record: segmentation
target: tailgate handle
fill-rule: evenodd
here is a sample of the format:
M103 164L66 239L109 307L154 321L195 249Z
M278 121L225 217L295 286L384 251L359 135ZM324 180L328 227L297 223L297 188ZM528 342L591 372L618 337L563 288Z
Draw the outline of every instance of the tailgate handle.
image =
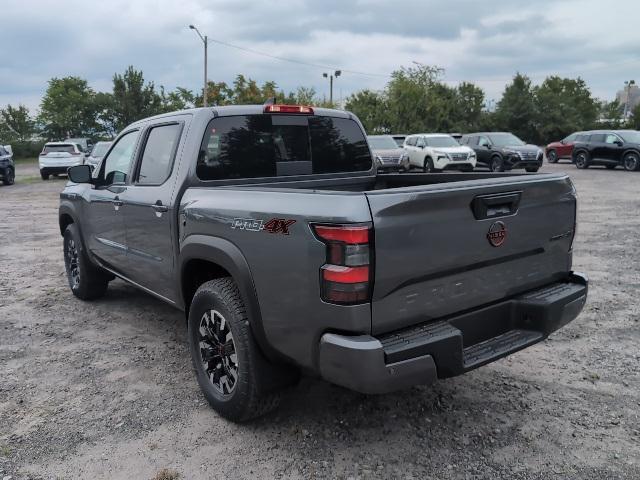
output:
M471 205L475 218L479 220L513 215L517 212L522 192L513 192L478 196L474 198Z

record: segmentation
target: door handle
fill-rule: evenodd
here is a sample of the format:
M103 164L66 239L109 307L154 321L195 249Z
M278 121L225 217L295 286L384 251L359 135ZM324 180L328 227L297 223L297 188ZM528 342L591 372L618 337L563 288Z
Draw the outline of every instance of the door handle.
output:
M159 200L154 204L153 203L152 208L158 213L163 213L168 211L168 206L163 205L161 201Z

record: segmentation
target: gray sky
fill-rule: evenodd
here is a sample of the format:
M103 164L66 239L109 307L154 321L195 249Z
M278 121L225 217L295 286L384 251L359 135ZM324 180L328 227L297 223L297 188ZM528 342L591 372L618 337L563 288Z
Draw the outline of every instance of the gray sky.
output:
M537 84L550 74L585 78L595 96L612 100L625 79L640 81L640 3L636 0L558 0L412 1L388 1L288 0L265 2L242 0L134 0L0 0L0 105L22 103L35 110L50 78L74 75L86 78L94 89L110 91L113 72L123 72L130 63L144 72L145 78L170 90L180 85L194 90L202 87L202 44L187 25L193 23L212 38L291 59L370 74L345 73L335 82L334 95L337 99L363 88L382 89L391 71L414 61L445 67L444 80L453 84L463 80L475 82L484 89L488 99L499 99L504 86L517 70L528 74ZM260 81L273 80L287 92L301 85L314 87L319 94L328 94L328 81L321 76L325 69L284 62L212 43L209 48L210 80L231 82L238 72Z

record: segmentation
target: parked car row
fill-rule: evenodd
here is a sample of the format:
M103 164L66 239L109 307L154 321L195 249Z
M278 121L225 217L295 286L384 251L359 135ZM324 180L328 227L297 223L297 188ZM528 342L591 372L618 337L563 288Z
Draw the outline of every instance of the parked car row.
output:
M591 166L599 165L611 169L621 166L628 171L640 171L640 132L633 130L592 130L594 131L575 132L559 142L553 142L546 147L546 154L549 162L554 163L563 158L568 158L580 169L585 169Z
M368 136L369 143L380 171L406 171L415 168L431 173L447 170L471 171L478 166L488 167L491 171L498 172L520 168L524 169L528 172L536 172L542 164L544 153L539 147L527 144L511 133L505 132L481 132L466 134L425 133L406 135L376 135ZM401 148L399 142L402 138Z

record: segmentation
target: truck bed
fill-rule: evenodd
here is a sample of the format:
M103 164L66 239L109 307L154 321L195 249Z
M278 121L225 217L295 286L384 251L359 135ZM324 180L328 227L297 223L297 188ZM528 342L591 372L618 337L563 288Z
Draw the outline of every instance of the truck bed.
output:
M517 295L564 277L571 270L571 248L575 218L575 194L568 176L562 174L474 173L409 174L288 181L248 182L244 185L190 188L184 194L181 209L188 220L185 233L227 237L244 252L253 276L270 344L291 350L291 338L310 336L317 338L326 330L382 334L430 321ZM309 227L309 223L365 223L371 225L375 255L372 303L337 310L320 299L317 273L325 260L325 245L316 239ZM267 221L272 218L295 220L287 236L254 234L230 228L235 219ZM493 247L486 237L495 222L501 222L507 231L504 245ZM304 323L292 326L290 320L279 318L282 311L309 311ZM303 352L307 344L298 341L301 351L295 353L297 359L307 357L311 369L314 352Z

